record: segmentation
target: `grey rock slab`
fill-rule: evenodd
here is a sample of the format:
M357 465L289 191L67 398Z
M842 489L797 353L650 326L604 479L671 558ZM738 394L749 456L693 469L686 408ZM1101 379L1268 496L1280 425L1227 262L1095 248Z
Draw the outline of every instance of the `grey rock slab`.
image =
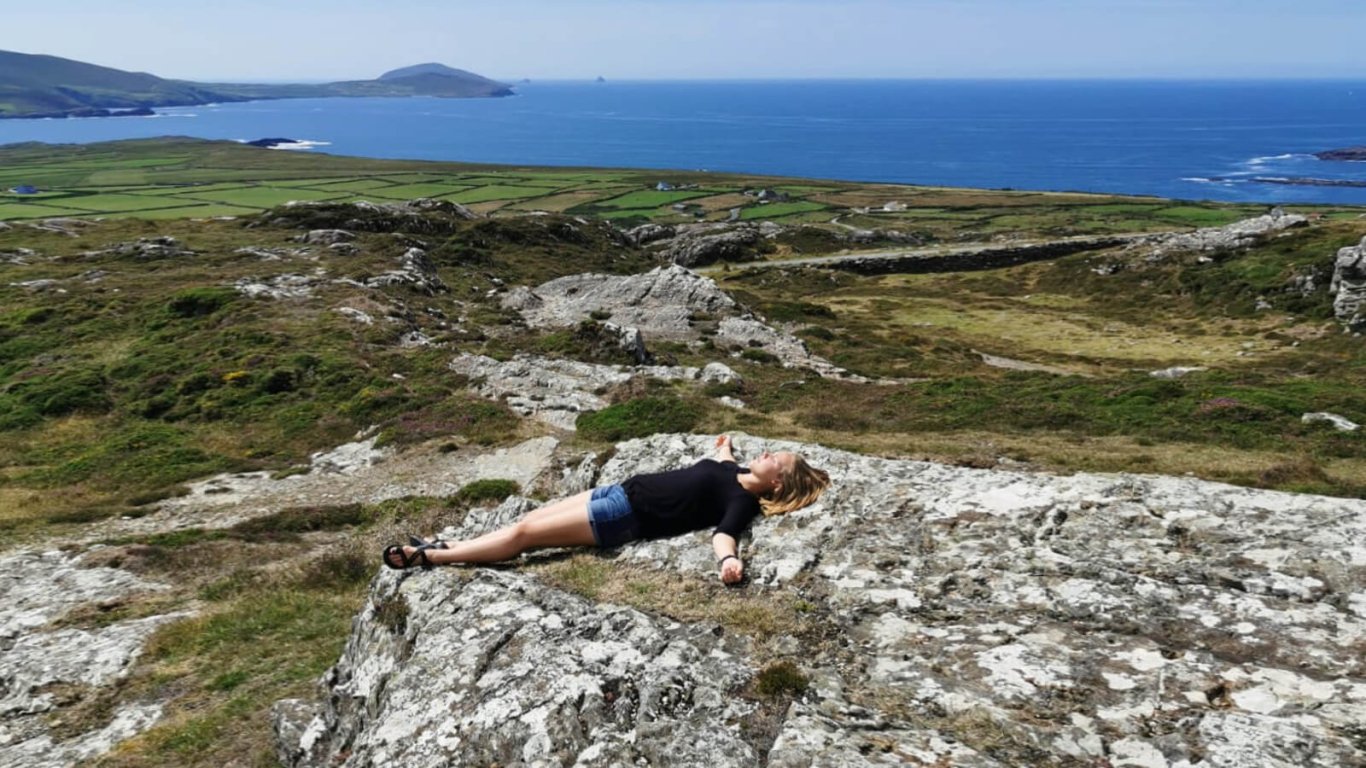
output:
M660 380L694 380L700 373L697 368L672 366L628 366L596 364L521 354L508 361L501 361L485 356L465 353L455 358L449 365L451 370L476 380L473 390L486 398L504 401L513 410L523 416L530 416L559 428L573 431L579 414L600 410L610 403L601 395L612 387L623 384L638 376Z
M162 708L160 704L141 704L122 708L115 713L111 721L98 730L64 741L54 741L49 733L36 722L37 718L26 718L19 721L0 722L0 768L68 768L109 752L118 744L149 728L160 719Z
M116 601L137 593L163 590L168 588L115 568L83 567L82 556L59 551L38 552L20 551L0 558L0 766L68 766L110 750L115 744L150 726L160 715L160 705L133 705L117 709L110 722L98 729L60 742L53 741L46 716L56 706L51 685L106 686L126 675L151 633L161 624L188 615L181 613L127 621L91 630L75 628L52 629L48 626L79 606Z
M1360 425L1340 415L1327 412L1304 413L1301 419L1302 423L1328 423L1335 429L1339 431L1352 432L1359 429Z
M191 615L187 613L174 613L119 623L94 630L72 629L28 633L17 638L0 659L0 718L46 711L56 706L52 694L44 689L57 682L100 687L125 676L150 635L161 624Z
M1330 285L1330 291L1334 297L1334 315L1351 331L1359 331L1366 327L1366 237L1357 246L1343 248L1338 251L1335 259L1334 270Z
M751 314L709 279L677 265L657 268L646 273L626 276L583 274L559 278L531 289L524 287L507 292L501 306L518 311L532 327L567 327L606 314L608 322L637 330L647 338L697 342L702 336L693 319L705 317L720 321L716 329L716 341L739 348L759 348L775 356L786 366L808 368L823 376L863 380L812 354L801 339L772 327Z
M72 609L83 604L115 600L135 593L164 590L167 586L144 580L131 573L117 569L98 567L81 567L81 557L57 550L43 552L19 551L0 557L0 648L8 648L21 637L60 618Z
M1265 214L1218 227L1201 228L1189 233L1177 233L1158 235L1138 241L1133 247L1144 250L1149 261L1161 261L1173 252L1214 252L1246 247L1269 235L1291 228L1307 226L1309 220L1303 215L1287 213L1278 207Z
M1253 766L1365 764L1360 732L1366 709L1366 501L1250 489L1186 478L1117 474L1056 475L966 468L869 456L739 434L733 438L741 460L765 450L798 450L833 476L832 489L807 510L757 521L742 546L753 589L771 590L776 605L810 602L833 641L805 646L786 638L755 638L796 655L815 682L788 710L764 759L771 765L998 764L1228 765ZM350 744L349 765L472 763L591 765L634 762L756 765L761 757L738 736L752 711L732 694L757 672L753 648L734 638L558 593L513 570L455 569L380 575L341 661L329 676L321 715L300 704L278 719L299 765L323 765ZM660 435L622 443L600 469L591 457L561 477L562 493L686 465L713 452L711 435ZM707 531L672 539L633 543L603 556L684 576L717 579ZM445 537L468 537L508 524L535 505L512 497L496 508L475 510Z
M576 325L595 313L610 313L607 319L620 326L637 328L649 337L680 340L692 338L697 334L690 330L689 321L694 314L739 315L744 310L711 280L682 267L670 266L635 275L580 274L558 278L531 289L510 292L503 300L503 307L518 310L532 327L562 327Z
M383 572L372 586L371 602L357 618L341 660L324 678L326 697L317 724L291 725L279 733L292 739L313 735L307 747L281 744L281 755L294 756L291 766L470 765L606 766L635 764L736 766L757 764L757 754L730 724L752 712L753 704L729 694L751 675L734 642L706 630L650 617L629 608L596 604L546 587L518 573L481 569L466 573L447 569L402 577Z
M1164 753L1196 755L1216 748L1175 725L1226 709L1291 724L1327 754L1353 754L1353 722L1366 722L1366 538L1366 501L1256 490L1187 478L1081 474L1063 477L880 459L736 434L737 452L750 457L762 448L799 450L830 472L835 484L815 506L783 517L756 521L745 554L755 582L780 586L809 573L867 668L860 690L909 697L928 712L987 712L1018 729L1022 740L1041 742L1137 738L1154 722L1167 723L1182 749L1163 744ZM685 465L711 451L710 437L658 436L623 444L602 469L598 483ZM624 547L621 558L709 578L715 573L705 533ZM1032 725L1028 718L1075 715L1095 723L1095 729L1071 736Z

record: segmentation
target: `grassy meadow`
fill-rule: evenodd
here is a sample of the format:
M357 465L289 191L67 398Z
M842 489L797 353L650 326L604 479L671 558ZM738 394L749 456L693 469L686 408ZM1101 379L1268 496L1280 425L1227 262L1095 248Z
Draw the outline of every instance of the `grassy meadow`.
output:
M729 220L771 220L791 227L769 243L767 259L840 250L848 227L912 233L925 243L967 243L1099 233L1179 230L1228 223L1264 208L1097 195L949 189L675 172L504 167L344 158L177 139L70 147L0 146L0 189L35 184L39 196L0 196L0 353L0 529L15 546L77 536L98 520L141 516L192 480L223 471L301 472L310 453L332 447L371 427L403 451L508 445L550 430L470 393L446 365L460 351L506 357L520 351L601 362L629 362L603 346L597 323L560 331L533 331L498 305L498 289L586 271L631 274L657 264L654 254L624 244L611 225ZM871 277L814 268L709 270L725 289L841 367L895 383L833 381L781 366L757 351L651 343L661 360L693 366L720 359L744 376L740 385L638 384L612 392L613 406L582 419L569 447L605 451L614 441L662 430L746 432L892 456L921 457L979 467L1179 473L1258 487L1366 496L1366 436L1299 421L1304 412L1329 411L1366 422L1366 359L1361 338L1341 333L1325 289L1335 250L1366 236L1362 209L1317 206L1312 223L1243 252L1206 260L1182 254L1155 263L1124 251L1092 252L995 271ZM495 483L450 498L292 509L228 529L197 529L106 541L96 560L177 584L175 589L71 615L65 625L82 627L191 607L197 614L160 629L130 677L109 694L75 689L53 719L72 734L106 723L118 701L169 700L164 721L99 761L108 766L272 764L267 710L278 697L304 694L338 654L382 543L401 530L431 530L516 489ZM777 632L819 636L819 616L745 594L717 601L715 583L661 585L639 574L624 576L588 556L538 563L538 573L558 586L686 620L713 620L760 640ZM354 254L299 243L310 220L279 206L290 200L389 202L419 196L458 201L490 218L439 222L421 233L359 232ZM366 290L355 283L386 271L419 240L451 291L430 296L402 286ZM247 297L233 285L319 271L310 296L280 300ZM1170 381L1148 372L1176 365L1206 368ZM788 195L764 206L746 192L760 187ZM169 250L139 250L125 245L169 236ZM417 330L437 346L403 347L400 339ZM743 413L714 405L723 393L746 401ZM375 322L359 324L338 309L365 311ZM1295 286L1307 275L1322 287L1306 294ZM36 229L49 218L89 221Z

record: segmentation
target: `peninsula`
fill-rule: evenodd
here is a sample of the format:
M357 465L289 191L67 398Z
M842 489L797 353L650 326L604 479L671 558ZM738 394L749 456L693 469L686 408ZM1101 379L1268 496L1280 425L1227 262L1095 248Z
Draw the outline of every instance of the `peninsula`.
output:
M165 79L146 73L135 73L47 55L39 55L0 51L0 118L40 118L101 117L149 114L151 108L270 99L342 97L385 97L426 96L446 98L504 97L514 93L509 85L469 72L430 62L387 72L376 79L313 84L257 84L205 83Z

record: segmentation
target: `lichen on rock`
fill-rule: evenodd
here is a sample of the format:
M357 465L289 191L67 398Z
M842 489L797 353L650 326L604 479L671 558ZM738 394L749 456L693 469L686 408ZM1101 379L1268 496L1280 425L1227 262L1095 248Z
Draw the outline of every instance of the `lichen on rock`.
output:
M1366 501L1248 489L1189 478L1086 474L1068 476L972 469L862 455L736 434L737 453L796 449L830 472L835 484L815 505L783 517L757 520L742 547L754 591L776 606L802 604L824 630L820 643L726 632L721 644L700 625L584 601L515 571L483 568L381 575L338 668L326 680L325 715L280 733L309 734L317 746L300 765L321 765L351 744L345 766L426 760L558 765L694 761L725 765L1027 764L1240 765L1350 765L1366 760L1358 732L1366 714ZM658 435L620 444L606 463L586 459L563 492L687 464L711 450L708 436ZM743 740L748 717L741 690L775 651L797 662L813 681L761 741ZM624 568L657 571L675 583L718 584L706 531L671 539L636 543L603 555ZM512 498L494 510L475 511L450 536L471 536L507 523L532 506ZM609 694L626 698L625 711L604 706ZM403 599L402 622L382 606Z

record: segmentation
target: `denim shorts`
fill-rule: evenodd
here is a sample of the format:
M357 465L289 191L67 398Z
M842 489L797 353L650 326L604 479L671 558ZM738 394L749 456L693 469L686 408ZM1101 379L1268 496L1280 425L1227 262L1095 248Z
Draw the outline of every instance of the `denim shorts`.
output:
M633 512L624 489L620 484L593 488L588 506L589 522L596 542L599 547L606 548L616 547L639 538L639 521Z

